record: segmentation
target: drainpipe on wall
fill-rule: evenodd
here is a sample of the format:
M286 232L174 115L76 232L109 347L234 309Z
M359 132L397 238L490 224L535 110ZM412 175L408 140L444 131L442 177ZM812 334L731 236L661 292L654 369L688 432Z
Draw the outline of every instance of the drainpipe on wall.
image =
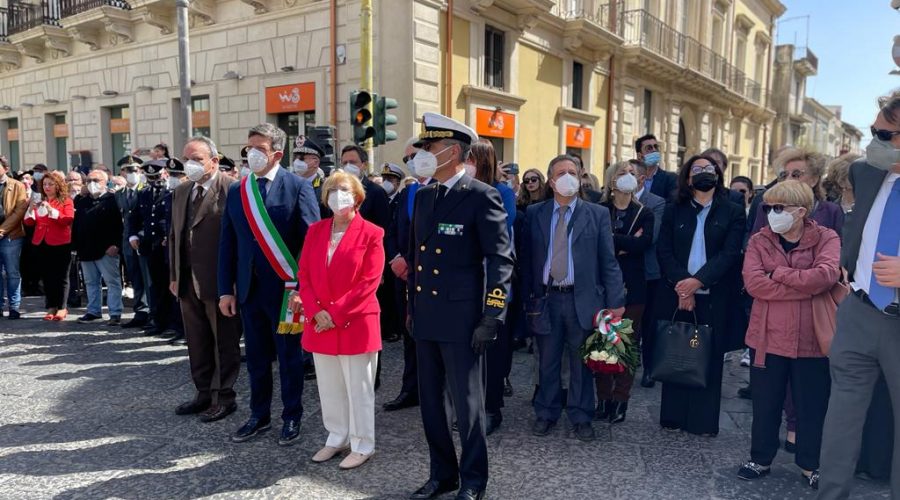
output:
M330 70L330 76L331 80L330 85L330 121L331 125L334 129L334 138L335 144L339 144L337 113L337 77L336 42L337 38L336 33L336 20L337 0L330 0L330 43L331 47Z
M452 113L452 101L453 97L452 84L452 66L453 44L453 10L454 0L447 0L446 29L446 37L445 44L446 48L445 63L445 83L444 114L449 117Z
M608 165L612 162L612 136L613 110L615 75L615 67L616 59L614 54L611 53L608 64L609 69L608 82L607 107L606 126L606 165L604 165L604 173L607 164ZM617 24L617 1L610 2L610 28L613 33L618 33L616 28Z

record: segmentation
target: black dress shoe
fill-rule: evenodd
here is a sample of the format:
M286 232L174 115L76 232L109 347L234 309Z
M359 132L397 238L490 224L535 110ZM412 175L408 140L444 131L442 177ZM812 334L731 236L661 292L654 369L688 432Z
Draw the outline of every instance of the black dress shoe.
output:
M418 406L419 402L416 395L406 392L402 392L397 398L383 405L383 409L386 411L393 411Z
M135 313L134 317L130 320L120 325L124 328L138 328L142 327L148 323L150 317L145 313Z
M584 423L575 424L573 429L573 433L578 440L585 441L590 441L595 438L595 434L590 422L582 422Z
M655 386L655 382L650 376L649 371L644 370L641 381L641 386L647 388L652 388Z
M281 434L277 443L282 446L288 446L296 443L300 434L300 424L299 420L288 420L284 422Z
M20 319L21 316L19 311L15 310L10 310L8 316L6 317L10 320L16 320Z
M231 436L231 441L237 443L244 442L249 440L258 434L266 431L271 428L270 420L269 416L263 419L252 417Z
M751 387L752 386L748 385L746 386L738 389L737 394L739 398L744 399L752 400L752 392Z
M487 420L485 435L489 436L495 432L500 426L503 420L502 413L498 412L495 414L489 414L486 416Z
M513 395L513 389L510 382L509 378L507 377L504 382L503 396L506 397L512 397Z
M225 405L215 405L210 407L199 415L199 419L201 422L208 423L220 420L235 412L237 408L236 402Z
M175 411L176 415L188 415L200 413L206 411L210 406L210 401L201 401L196 399L191 401L184 403L178 406Z
M623 422L625 420L628 403L619 401L612 401L609 410L608 419L610 423L614 424Z
M538 418L534 423L532 429L532 433L536 436L545 436L549 434L555 423L548 420Z
M457 500L481 500L484 496L484 490L478 490L471 488L460 489L455 498Z
M430 499L445 493L457 490L459 486L458 480L455 479L443 481L429 479L426 483L412 494L409 498L412 500L421 500Z
M187 345L185 334L180 332L173 337L167 342L171 345L183 346Z
M607 420L609 417L610 409L612 405L612 400L603 400L598 402L593 420L598 421Z

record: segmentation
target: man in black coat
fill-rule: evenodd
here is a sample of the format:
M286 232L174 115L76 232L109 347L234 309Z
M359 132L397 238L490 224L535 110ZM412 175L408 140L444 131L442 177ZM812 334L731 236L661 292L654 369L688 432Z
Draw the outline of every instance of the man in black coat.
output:
M76 196L75 203L75 217L73 223L73 242L82 268L88 300L87 313L77 320L82 324L92 323L102 319L102 281L107 284L107 301L110 317L108 325L113 326L120 325L123 308L121 292L122 288L119 255L123 232L123 222L115 197L107 188L108 176L103 170L92 170L88 176L88 194Z
M662 166L660 149L656 137L652 134L648 134L638 138L635 142L635 148L637 159L645 163L648 168L647 178L643 187L650 190L650 192L667 200L670 200L677 188L677 174L664 170Z
M365 191L365 199L358 212L364 219L377 225L387 230L390 224L391 216L388 195L381 186L368 179L367 175L369 158L367 152L359 146L354 144L343 147L341 154L341 168L345 171L360 178Z
M505 317L514 260L506 223L506 215L498 191L466 175L463 163L472 144L479 139L475 131L461 123L438 114L426 113L423 117L424 132L419 136L421 151L416 155L415 167L417 175L436 178L437 183L418 189L415 199L410 240L409 306L417 352L421 413L431 458L430 479L410 497L416 499L431 498L460 487L456 499L482 499L488 480L488 464L485 429L483 354L496 337ZM462 452L457 460L444 400L445 390L449 395L455 410Z

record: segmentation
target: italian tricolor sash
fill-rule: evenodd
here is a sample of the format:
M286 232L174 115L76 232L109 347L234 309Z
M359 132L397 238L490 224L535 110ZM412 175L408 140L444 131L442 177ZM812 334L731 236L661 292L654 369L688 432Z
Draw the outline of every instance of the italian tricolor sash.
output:
M292 255L272 222L266 209L254 173L241 180L241 198L244 214L254 235L269 263L275 272L285 283L280 315L280 319L276 333L281 334L300 334L303 330L304 319L301 314L291 312L289 305L291 296L297 286L298 274L297 260Z

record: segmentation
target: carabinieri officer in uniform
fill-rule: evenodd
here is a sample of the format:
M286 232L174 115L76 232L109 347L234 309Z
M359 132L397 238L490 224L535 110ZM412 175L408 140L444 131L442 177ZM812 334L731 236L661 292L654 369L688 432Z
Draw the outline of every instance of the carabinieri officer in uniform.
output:
M479 499L483 497L488 478L483 379L483 353L494 339L504 319L514 261L506 224L506 214L497 190L467 175L463 163L478 136L470 127L441 115L425 112L414 165L416 177L435 178L435 183L421 188L415 197L409 255L414 258L409 273L409 305L413 336L416 342L421 413L431 460L429 480L410 497L414 499L432 498L460 487L456 499ZM462 451L457 459L444 401L445 390L450 394L455 411Z

